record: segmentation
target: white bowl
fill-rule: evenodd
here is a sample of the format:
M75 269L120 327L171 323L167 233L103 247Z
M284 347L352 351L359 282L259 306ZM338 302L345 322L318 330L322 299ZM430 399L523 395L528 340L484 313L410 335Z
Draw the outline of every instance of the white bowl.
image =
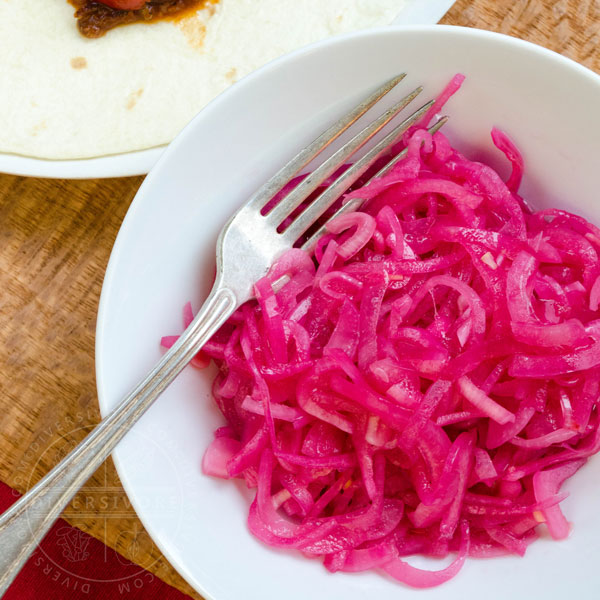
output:
M435 96L456 71L468 76L463 88L444 109L451 118L445 130L458 147L471 156L484 157L505 170L506 166L490 142L489 132L495 124L509 133L523 151L528 169L521 192L537 207L556 206L573 210L600 224L597 177L600 154L600 77L569 60L534 45L489 32L440 26L377 29L329 40L281 58L244 79L202 111L165 152L138 192L116 241L103 288L97 330L97 376L101 411L105 415L160 357L159 337L181 330L181 308L188 299L198 308L210 287L216 234L229 216L273 172L341 112L382 81L404 70L409 74L394 97L422 83L427 97ZM457 578L437 589L413 592L376 573L330 575L318 561L265 547L250 535L245 524L250 495L240 484L206 477L199 471L202 454L222 420L210 399L209 374L188 369L163 395L113 453L125 489L151 536L176 569L205 597L220 600L302 600L309 598L356 600L367 596L384 600L405 596L443 599L529 597L561 598L567 596L594 597L600 583L599 552L600 522L597 511L600 493L594 483L600 476L600 460L593 459L566 487L575 493L563 503L566 514L575 523L571 538L559 543L543 539L532 545L525 558L469 560Z

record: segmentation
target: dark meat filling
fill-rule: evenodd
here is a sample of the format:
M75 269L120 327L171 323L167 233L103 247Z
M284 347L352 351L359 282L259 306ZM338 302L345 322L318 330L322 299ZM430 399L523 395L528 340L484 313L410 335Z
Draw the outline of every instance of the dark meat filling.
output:
M140 8L136 10L122 10L113 8L95 0L68 0L76 8L75 15L80 33L89 38L97 38L102 36L109 30L120 25L138 22L148 22L172 16L192 8L206 4L208 0L152 0L147 2Z

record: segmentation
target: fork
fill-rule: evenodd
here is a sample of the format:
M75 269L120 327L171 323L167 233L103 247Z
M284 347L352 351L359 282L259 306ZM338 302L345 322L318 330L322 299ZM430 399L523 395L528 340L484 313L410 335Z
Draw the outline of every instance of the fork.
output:
M306 240L307 234L352 184L356 182L376 161L384 156L405 131L422 118L434 103L428 102L406 118L342 173L315 199L298 212L310 196L359 150L422 92L419 87L391 106L314 169L280 201L273 206L271 201L280 190L326 148L349 128L404 78L403 74L388 80L352 110L332 125L312 143L302 150L256 192L250 199L226 224L218 237L216 250L217 274L213 288L201 309L184 333L153 369L121 403L107 415L83 441L17 502L0 517L0 597L4 593L31 553L78 490L101 464L127 432L234 311L253 296L253 284L264 276L277 258L300 241L304 250L311 251L326 230L323 224ZM358 208L363 201L356 197L339 208L331 218ZM405 150L392 158L373 177L384 175L405 154ZM428 130L433 133L443 125L447 118L443 117Z

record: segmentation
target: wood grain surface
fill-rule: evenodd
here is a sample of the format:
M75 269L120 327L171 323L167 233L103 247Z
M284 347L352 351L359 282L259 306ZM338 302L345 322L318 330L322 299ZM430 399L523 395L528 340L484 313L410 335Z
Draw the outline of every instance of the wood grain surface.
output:
M0 175L0 366L0 479L23 493L45 473L99 421L94 374L94 333L97 308L104 272L117 231L142 178L77 181L37 179ZM600 72L600 0L458 0L441 22L448 24L482 28L516 36L545 46ZM122 489L111 460L107 461L65 512L66 519L94 536L194 598L199 598L164 559L137 519Z

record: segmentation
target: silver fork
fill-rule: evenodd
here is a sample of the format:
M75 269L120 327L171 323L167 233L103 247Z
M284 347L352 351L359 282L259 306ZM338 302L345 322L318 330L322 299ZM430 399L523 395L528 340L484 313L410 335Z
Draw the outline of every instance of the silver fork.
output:
M277 192L403 79L403 74L388 81L306 147L255 193L224 227L217 241L217 277L212 290L198 314L177 342L147 376L81 443L15 504L0 517L0 597L4 593L28 557L74 495L106 458L126 433L226 320L240 305L253 297L253 284L265 275L276 258L296 243L342 195L378 159L383 156L407 129L421 118L432 105L433 101L426 103L398 125L340 175L281 232L277 229L342 165L423 91L419 87L381 114L308 175L276 205L266 212L265 207ZM322 225L301 247L310 251L325 230ZM357 208L363 200L355 199L341 207L332 218ZM404 152L391 159L375 176L383 175L403 156ZM429 129L433 133L445 123L445 116Z

